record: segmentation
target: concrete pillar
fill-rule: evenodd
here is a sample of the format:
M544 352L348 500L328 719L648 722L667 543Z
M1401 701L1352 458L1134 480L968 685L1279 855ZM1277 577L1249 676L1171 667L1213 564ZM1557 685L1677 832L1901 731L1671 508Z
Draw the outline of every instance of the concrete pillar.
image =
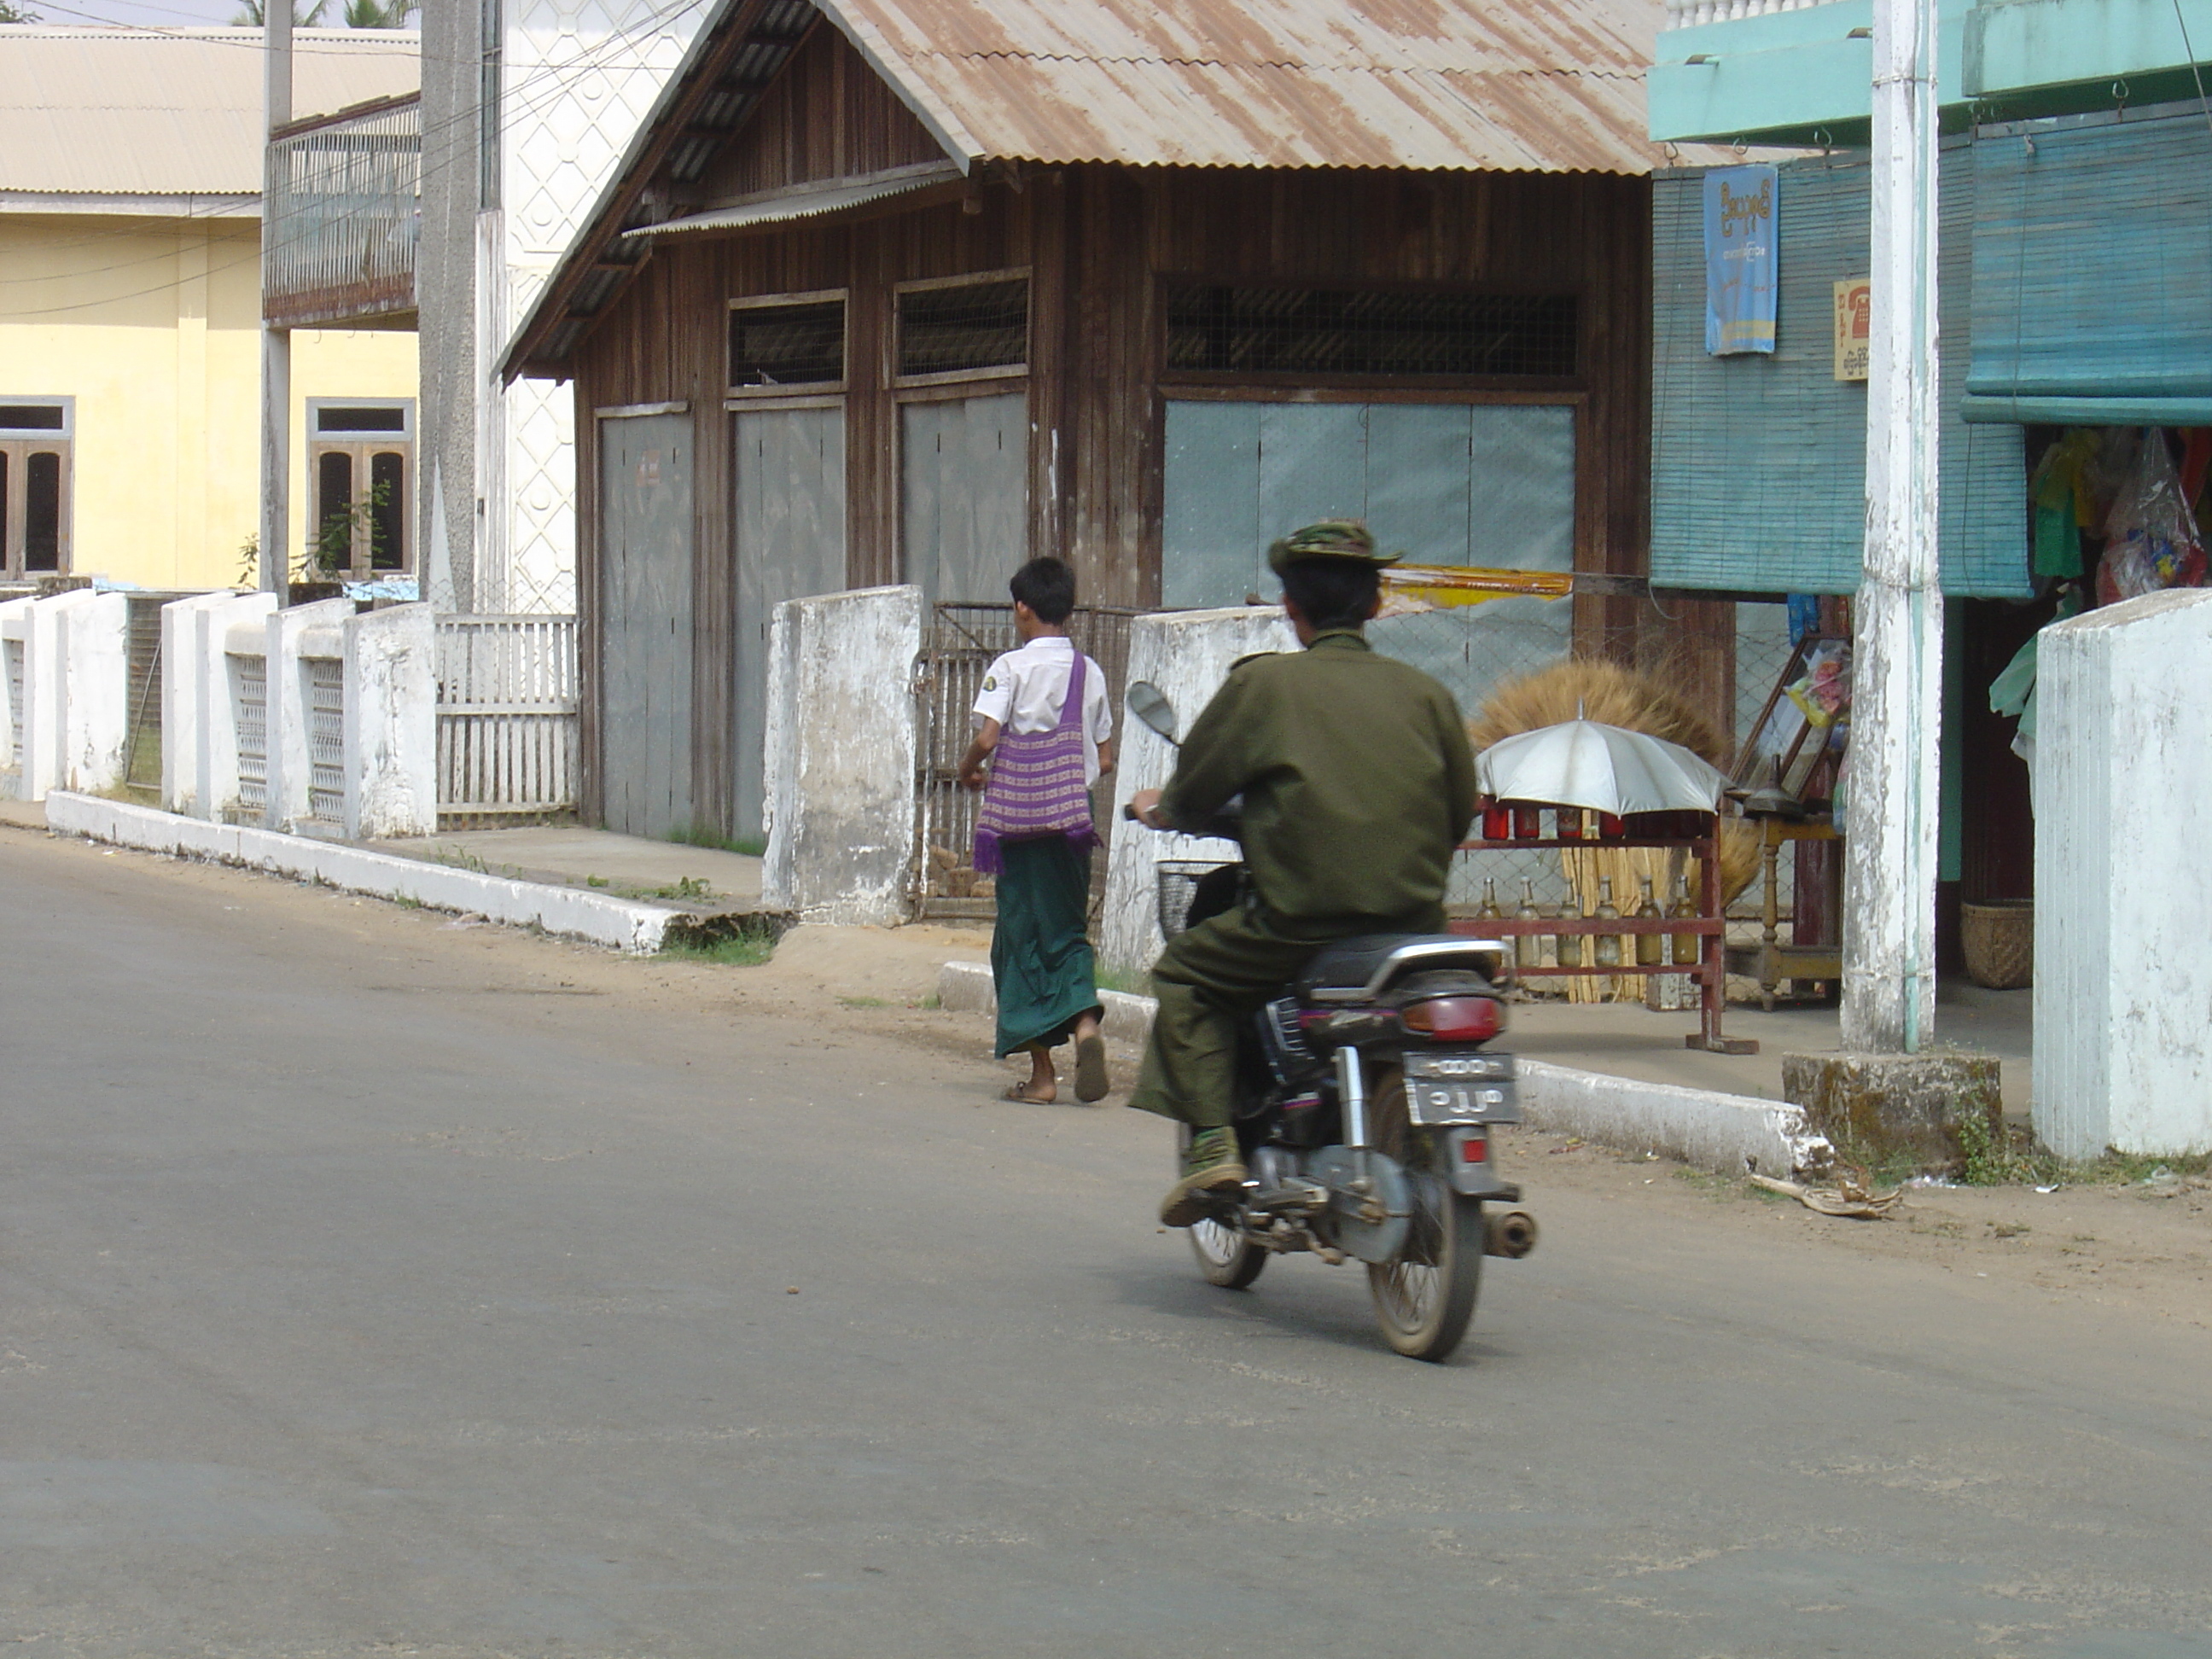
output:
M349 838L434 835L437 826L435 637L432 606L412 603L355 616L343 623L345 781L344 829Z
M356 612L353 601L338 599L273 611L268 617L264 629L267 697L268 788L264 827L290 833L311 817L310 698L307 659L343 657L340 628Z
M54 786L76 793L100 793L119 787L125 773L129 732L129 602L125 593L80 590L43 602L56 608L61 655L60 745Z
M2162 1157L2212 1152L2212 891L2203 872L2204 813L2212 795L2212 708L2203 680L2212 655L2212 591L2184 588L2147 595L2045 629L2039 641L2035 801L2034 1129L2048 1146L2069 1158L2092 1158L2107 1148Z
M798 911L809 921L884 926L906 919L916 820L917 708L910 682L921 645L923 598L918 586L902 586L791 600L776 605L771 622L766 726L766 854L762 874L764 907Z
M229 653L233 630L249 635L257 658L264 646L266 621L277 607L277 597L270 592L211 595L190 617L195 670L191 687L193 734L190 775L192 805L170 809L216 822L235 821L240 798L237 675Z
M1138 790L1164 786L1173 772L1176 751L1172 744L1116 710L1117 734L1121 744L1114 784L1113 821L1106 893L1097 944L1102 963L1121 972L1147 971L1164 943L1158 924L1156 865L1163 860L1228 860L1238 855L1235 844L1146 830L1121 819L1121 809ZM1279 607L1265 606L1146 615L1132 620L1127 674L1129 681L1148 680L1160 689L1178 712L1180 730L1187 731L1239 658L1259 652L1297 650L1297 640Z
M20 799L24 785L26 712L25 653L27 644L30 610L36 599L27 597L0 603L0 797Z

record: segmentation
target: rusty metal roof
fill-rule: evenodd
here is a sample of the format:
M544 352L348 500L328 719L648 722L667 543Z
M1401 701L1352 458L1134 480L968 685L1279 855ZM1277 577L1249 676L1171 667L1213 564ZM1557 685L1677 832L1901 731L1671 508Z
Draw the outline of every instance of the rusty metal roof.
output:
M258 196L263 182L263 46L258 28L169 29L0 26L0 192L68 197ZM417 36L411 31L317 29L295 33L294 109L299 115L331 112L371 99L414 91L420 86Z
M1460 0L817 0L957 159L1152 166L1594 171L1643 174L1662 161L1645 136L1644 78L1663 10L1662 0L1530 0L1515 6Z

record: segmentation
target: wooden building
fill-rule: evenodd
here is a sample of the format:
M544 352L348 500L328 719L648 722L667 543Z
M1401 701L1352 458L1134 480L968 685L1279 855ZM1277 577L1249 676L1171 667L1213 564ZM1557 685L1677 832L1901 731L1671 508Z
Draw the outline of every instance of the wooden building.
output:
M763 659L771 605L795 594L910 580L939 602L1001 600L1013 566L1049 552L1075 565L1085 603L1138 606L1235 603L1263 586L1265 542L1306 519L1357 512L1420 562L1640 574L1648 533L1651 198L1640 84L1660 7L1652 0L1565 0L1504 17L1471 4L1347 9L1320 0L1165 0L1151 14L1091 0L722 0L507 353L505 372L575 383L586 817L634 831L754 831L760 807ZM1590 599L1576 627L1602 629L1609 600Z

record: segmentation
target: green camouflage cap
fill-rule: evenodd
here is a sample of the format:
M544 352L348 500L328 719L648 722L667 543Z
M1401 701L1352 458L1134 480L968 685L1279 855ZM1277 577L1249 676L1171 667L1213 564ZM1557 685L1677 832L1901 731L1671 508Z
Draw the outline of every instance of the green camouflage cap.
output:
M1381 567L1395 563L1402 555L1377 552L1372 535L1364 523L1358 520L1324 520L1304 526L1269 546L1268 559L1271 569L1279 574L1289 564L1317 558L1344 558Z

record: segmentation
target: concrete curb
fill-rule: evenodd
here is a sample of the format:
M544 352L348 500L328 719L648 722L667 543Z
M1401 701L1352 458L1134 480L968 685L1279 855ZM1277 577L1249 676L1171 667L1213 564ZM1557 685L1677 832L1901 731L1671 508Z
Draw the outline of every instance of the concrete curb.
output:
M382 898L410 900L439 910L482 915L494 922L527 927L638 955L659 950L664 934L680 913L570 888L519 881L261 829L213 823L131 804L56 791L46 797L46 824L55 831L175 856L196 858L259 870Z
M1623 1151L1662 1152L1692 1165L1734 1177L1755 1172L1779 1178L1825 1168L1833 1153L1826 1139L1812 1128L1802 1109L1785 1103L1642 1081L1522 1058L1518 1061L1522 1115L1530 1127L1573 1135ZM938 985L940 1005L947 1010L989 1013L995 1010L994 987L988 963L944 963ZM1152 998L1102 990L1107 1034L1140 1044L1148 1038L1156 1003Z

